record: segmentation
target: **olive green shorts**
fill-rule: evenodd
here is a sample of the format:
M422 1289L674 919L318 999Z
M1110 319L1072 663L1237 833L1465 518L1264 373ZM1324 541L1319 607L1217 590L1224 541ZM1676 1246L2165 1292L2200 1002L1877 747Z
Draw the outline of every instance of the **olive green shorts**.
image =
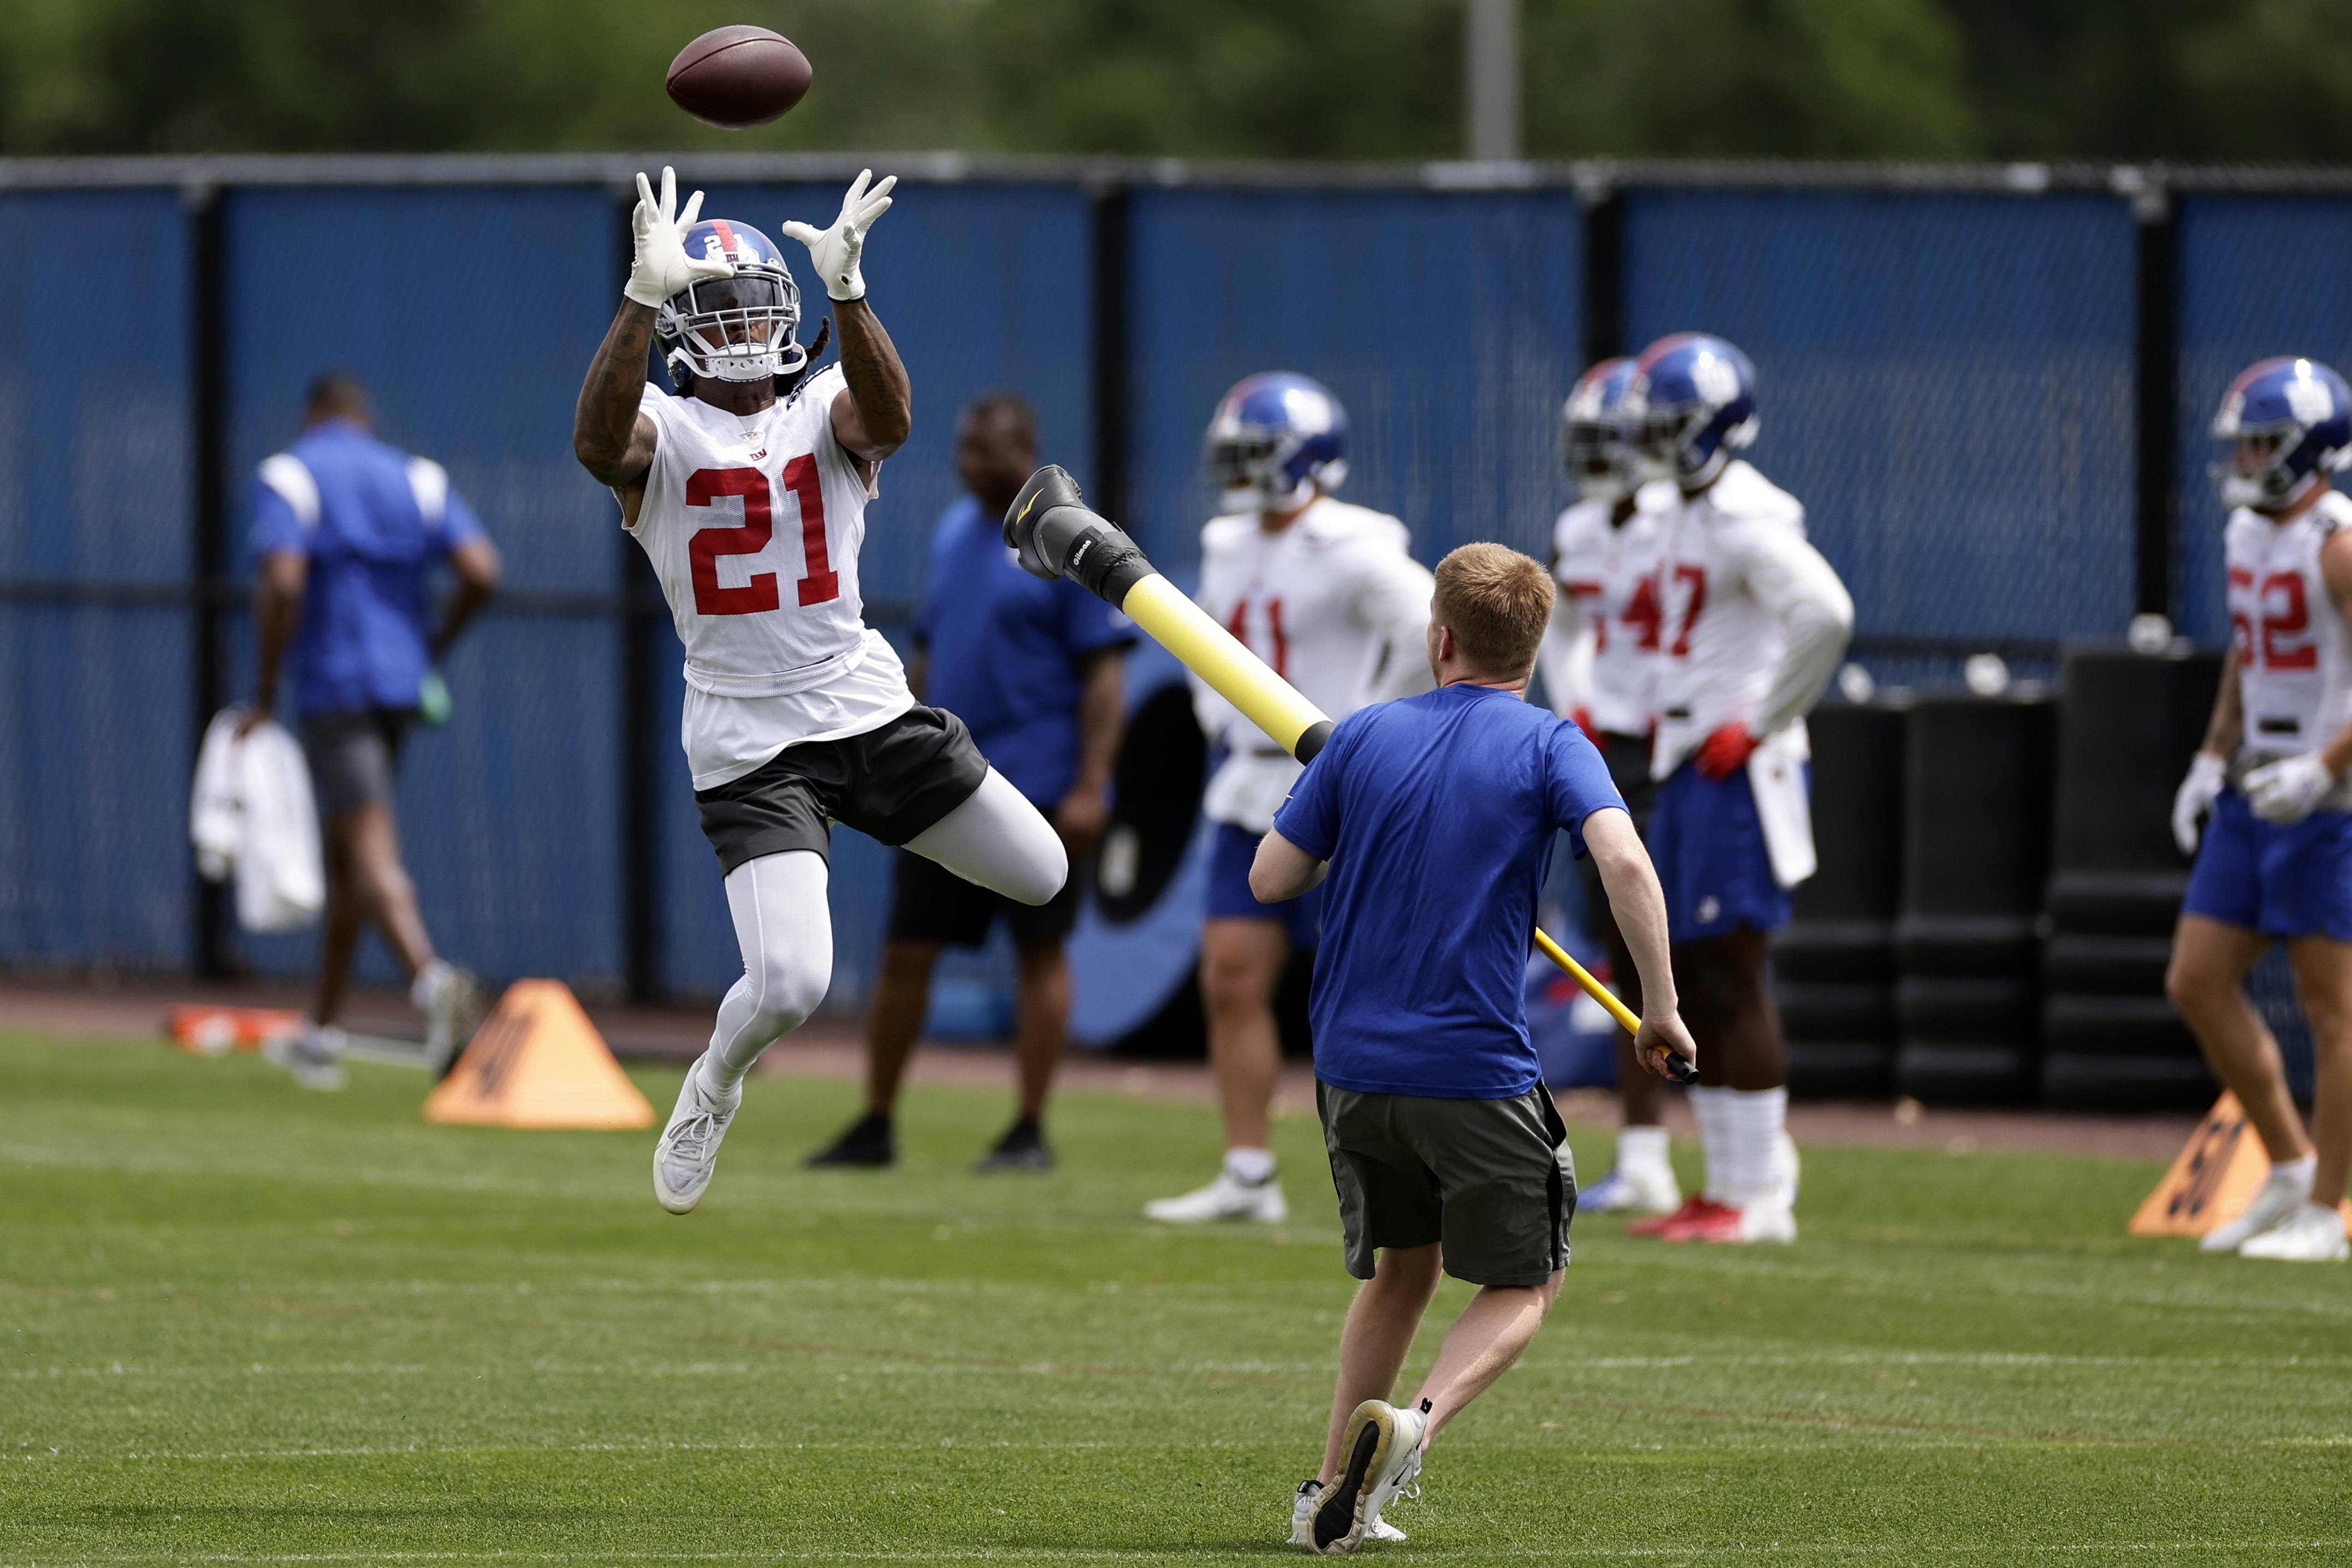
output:
M1444 1272L1471 1283L1501 1287L1538 1286L1568 1264L1576 1183L1563 1124L1544 1085L1508 1100L1444 1099L1354 1092L1318 1082L1318 1105L1342 1215L1346 1266L1353 1277L1369 1281L1380 1249L1411 1249L1442 1241Z

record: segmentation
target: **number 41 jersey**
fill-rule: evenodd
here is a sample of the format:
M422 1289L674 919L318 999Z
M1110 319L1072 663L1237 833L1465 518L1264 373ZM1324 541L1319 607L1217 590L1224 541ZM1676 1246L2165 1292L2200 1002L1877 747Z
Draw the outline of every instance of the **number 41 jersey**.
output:
M856 568L870 492L832 430L830 409L846 383L837 364L809 377L791 397L745 417L647 385L640 407L657 427L657 445L636 523L629 528L654 565L686 652L682 738L697 790L709 789L753 771L788 746L861 735L912 707L902 666L886 640L863 623Z

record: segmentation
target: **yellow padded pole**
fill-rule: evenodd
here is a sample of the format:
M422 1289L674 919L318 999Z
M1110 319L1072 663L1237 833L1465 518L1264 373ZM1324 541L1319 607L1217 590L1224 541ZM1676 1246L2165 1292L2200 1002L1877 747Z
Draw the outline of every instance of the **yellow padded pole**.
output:
M1119 609L1286 750L1296 755L1301 740L1313 727L1328 723L1326 716L1163 576L1154 573L1139 579L1127 591Z

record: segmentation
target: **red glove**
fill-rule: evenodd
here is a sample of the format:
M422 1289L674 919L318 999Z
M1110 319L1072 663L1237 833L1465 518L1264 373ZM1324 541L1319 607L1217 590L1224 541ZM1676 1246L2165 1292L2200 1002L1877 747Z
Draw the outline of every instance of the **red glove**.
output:
M1713 731L1696 752L1696 764L1701 774L1711 780L1723 781L1744 767L1760 743L1742 724L1727 724Z
M1589 709L1580 706L1572 711L1570 717L1596 748L1605 752L1606 745L1603 736L1597 728Z

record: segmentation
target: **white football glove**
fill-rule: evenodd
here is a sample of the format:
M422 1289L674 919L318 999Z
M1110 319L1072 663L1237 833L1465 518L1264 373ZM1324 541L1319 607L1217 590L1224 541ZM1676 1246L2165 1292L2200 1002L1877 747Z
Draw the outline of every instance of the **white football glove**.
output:
M2210 752L2200 750L2194 756L2189 772L2178 789L2171 816L2171 828L2177 845L2184 855L2194 856L2200 842L2200 821L2210 809L2226 784L2227 760Z
M663 168L660 197L657 204L646 173L636 175L640 199L631 217L635 243L632 271L624 293L628 299L655 308L698 279L734 276L734 266L722 258L689 258L684 250L684 237L696 223L703 196L700 191L693 193L683 213L677 213L673 169Z
M2337 781L2318 754L2311 753L2287 758L2255 769L2245 777L2245 788L2251 808L2258 817L2273 823L2289 824L2304 821Z
M868 190L871 170L865 170L848 189L839 216L831 228L820 231L805 222L789 221L782 225L781 233L808 246L815 273L823 279L831 299L846 302L863 298L866 290L860 271L863 243L871 225L892 204L888 193L895 184L896 175L886 177Z

